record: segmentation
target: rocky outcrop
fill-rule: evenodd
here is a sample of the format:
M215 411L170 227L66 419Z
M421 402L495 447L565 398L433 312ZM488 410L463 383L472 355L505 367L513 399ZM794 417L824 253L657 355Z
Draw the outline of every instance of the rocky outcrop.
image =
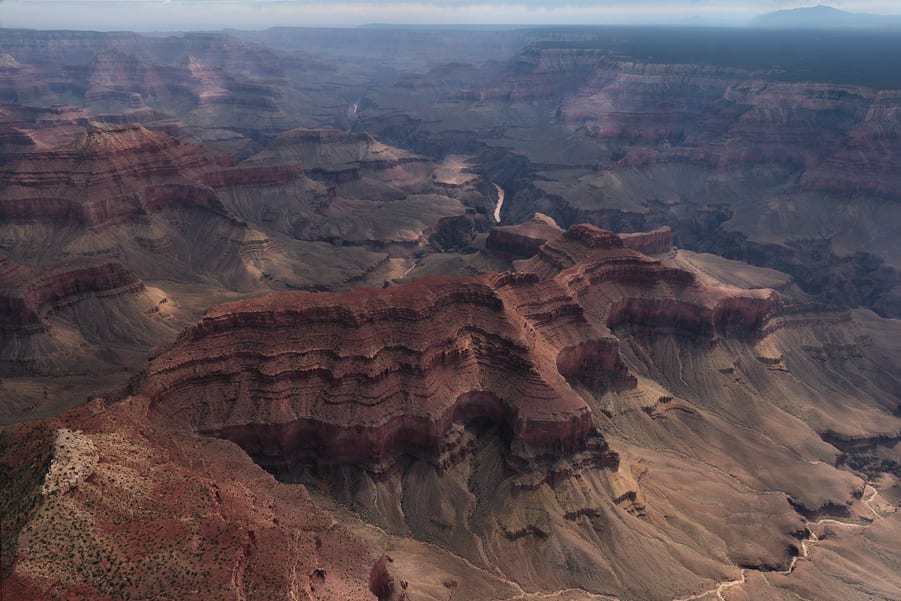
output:
M620 234L624 247L640 252L647 255L658 255L671 252L673 248L671 227L664 226L648 232L643 232L624 234Z
M212 309L180 342L177 349L153 361L135 390L151 398L151 408L156 413L187 420L197 428L234 440L271 468L312 461L366 464L375 472L388 470L399 453L411 454L440 464L460 451L446 438L453 422L479 418L493 420L509 431L522 458L582 449L592 429L589 409L571 392L554 386L560 375L548 371L522 339L521 325L505 311L503 297L486 282L435 278L388 290L359 290L345 294L282 294ZM261 337L281 340L276 346L253 344ZM261 398L271 399L265 406L254 407ZM283 396L289 389L294 402ZM186 353L195 357L186 365Z
M236 165L233 157L138 124L81 121L79 136L60 147L21 153L0 168L0 221L7 231L9 254L18 261L32 262L39 255L43 263L61 263L75 257L102 257L126 261L127 267L145 279L190 279L200 273L216 278L229 288L247 289L260 280L259 262L281 252L270 253L269 237L248 223L266 221L269 197L286 197L285 189L293 186L306 195L303 171L297 164L256 166ZM253 195L258 202L243 216L234 198L246 199ZM297 196L290 199L297 211Z
M304 173L302 166L298 164L283 164L285 165L262 166L237 166L214 171L201 176L200 181L214 188L223 188L239 186L270 186L287 184L298 180L303 177Z
M272 83L281 81L285 62L298 66L302 61L281 61L270 51L223 34L192 34L154 38L122 33L76 32L43 32L7 30L0 44L0 53L10 57L0 67L0 98L31 105L68 103L89 108L93 113L134 111L147 107L173 114L192 112L191 121L205 122L213 115L235 117L235 110L245 109L259 116L265 115L269 123L285 119L276 106L280 93ZM239 126L245 115L238 115L232 126ZM293 120L287 119L286 127L296 126Z
M620 140L628 149L620 158L632 167L673 160L719 168L765 164L785 166L804 174L799 183L803 189L841 193L865 193L880 196L892 196L893 172L889 167L898 155L894 116L899 104L898 92L839 84L769 81L767 73L751 70L687 64L652 64L599 59L590 76L583 79L578 92L565 95L559 114L564 121L585 125L595 136Z
M511 62L510 69L500 80L470 90L461 96L465 99L485 100L496 99L511 101L519 101L552 98L564 92L577 88L594 70L597 62L606 56L606 50L595 48L581 48L555 47L553 43L537 43L524 48Z
M501 113L506 103L544 97L557 108L553 120L561 133L554 144L521 136L516 127L472 135L473 145L481 138L502 139L527 166L511 174L504 161L485 155L508 194L504 209L507 221L525 220L537 210L549 214L564 227L586 221L614 231L635 231L670 225L676 245L701 252L710 252L791 273L802 288L822 302L868 307L887 317L901 315L901 289L894 257L899 257L898 236L887 224L897 223L899 179L897 174L899 93L895 73L881 69L882 61L867 44L859 49L871 59L834 54L825 40L783 38L797 55L780 57L753 35L730 40L726 33L708 32L690 41L679 34L658 37L636 32L617 38L590 32L555 32L553 38L534 43L512 60L489 82L475 82L466 98L481 99ZM832 243L835 255L822 262L796 247L807 239ZM460 143L444 129L415 140L422 148ZM404 129L423 131L414 118L429 119L427 109L412 114ZM720 54L696 51L703 45L734 50ZM569 136L586 146L570 154ZM547 118L523 119L531 128ZM394 139L404 139L396 127L388 127ZM728 214L711 224L717 213Z
M0 257L0 373L7 375L78 373L90 368L98 368L92 355L96 344L112 344L137 350L144 350L172 336L175 331L159 307L168 301L158 290L150 289L134 274L116 261L79 260L53 267L33 267L18 264L7 257Z
M70 145L50 151L21 154L17 160L0 169L0 220L50 222L96 226L115 220L160 210L163 206L182 203L221 211L222 207L211 190L192 180L202 173L220 169L229 159L164 134L148 130L139 125L116 125L89 122L83 134Z
M496 227L491 230L486 242L486 248L520 259L533 256L544 243L564 232L553 219L537 212L531 220L517 225Z
M3 574L0 590L4 599L55 599L74 594L84 599L157 597L162 588L181 599L246 598L288 598L313 592L320 598L369 599L367 574L381 553L369 549L313 502L303 487L283 487L232 445L219 441L202 449L178 433L149 427L137 408L121 405L110 408L95 400L63 417L4 429L0 442L0 465L4 466L4 486L0 492L0 506L4 507ZM72 549L81 548L94 570L73 566Z
M55 268L31 268L17 264L7 257L0 257L0 287L3 291L0 297L0 324L7 328L21 332L27 331L26 326L41 324L41 314L55 305L74 302L82 295L93 293L119 294L140 292L145 285L118 262L82 262Z
M518 263L516 272L465 279L430 277L390 289L361 289L339 294L286 293L214 307L169 352L153 360L130 392L148 398L152 414L237 442L261 464L274 471L290 471L306 465L318 470L337 464L365 465L374 475L390 473L399 455L412 455L445 470L466 452L455 425L485 419L507 433L511 463L523 465L583 452L590 447L603 455L607 446L596 444L590 409L574 389L584 387L596 391L634 387L636 382L619 357L617 332L624 328L699 337L705 342L761 328L771 301L771 292L703 287L689 274L627 249L617 235L583 224L542 246L534 259ZM614 459L599 461L614 466Z
M431 170L431 162L426 158L380 143L367 133L361 132L348 133L334 129L296 129L279 134L264 150L247 160L249 164L297 162L314 178L333 184L345 183L371 176L379 179L402 180L410 177L407 172L424 175Z
M388 555L383 555L373 566L370 573L369 582L369 589L372 594L376 595L379 601L403 601L408 598L405 592L408 585L406 581L397 577L393 570L393 559Z
M442 218L433 229L429 236L430 243L443 251L454 250L465 250L477 234L486 230L490 227L488 218L484 215L468 207L463 215Z
M20 104L1 104L0 109L0 165L10 162L19 154L43 148L57 147L67 143L83 131L82 120L87 116L84 110L69 106L56 106L44 107L24 106Z

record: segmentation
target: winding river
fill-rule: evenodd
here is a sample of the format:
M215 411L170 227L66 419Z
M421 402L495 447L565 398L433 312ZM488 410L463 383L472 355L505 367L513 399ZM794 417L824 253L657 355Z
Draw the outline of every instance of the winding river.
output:
M505 193L503 189L499 185L495 184L494 185L497 190L498 194L498 200L493 214L495 219L496 223L501 223L501 211L504 201Z

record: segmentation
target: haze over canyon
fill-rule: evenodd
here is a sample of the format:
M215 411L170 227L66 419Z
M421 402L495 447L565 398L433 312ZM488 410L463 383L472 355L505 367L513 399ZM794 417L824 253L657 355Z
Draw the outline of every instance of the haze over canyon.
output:
M0 29L0 497L3 599L586 600L896 600L901 596L901 270L901 38L890 32L618 27L386 28L278 28L191 34Z

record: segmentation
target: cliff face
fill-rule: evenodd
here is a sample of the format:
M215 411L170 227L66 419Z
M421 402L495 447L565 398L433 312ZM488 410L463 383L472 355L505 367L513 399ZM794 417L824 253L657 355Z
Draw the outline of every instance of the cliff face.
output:
M154 414L192 424L198 430L234 440L270 469L289 469L296 464L364 464L375 473L389 471L399 454L411 454L444 467L461 452L451 435L453 424L484 418L509 433L513 461L568 455L585 450L593 434L591 411L572 388L579 385L598 390L634 387L635 383L619 356L615 330L626 325L654 332L676 330L709 343L736 330L759 331L770 307L770 293L702 288L688 272L674 270L624 247L620 237L590 226L577 226L542 247L535 259L517 265L518 272L469 279L429 278L388 290L359 289L345 294L282 294L215 307L167 353L153 360L134 386L135 393L148 397Z
M286 128L300 124L279 110L278 103L285 62L298 66L299 61L282 61L269 51L253 44L244 43L225 35L190 34L178 37L153 38L129 34L111 34L92 32L43 32L7 30L0 45L0 52L9 57L0 67L0 100L30 105L69 104L89 109L95 115L110 112L131 112L147 108L182 117L191 122L206 125L231 119L233 126L250 125L255 114L259 123Z
M90 122L82 122L77 138L59 147L21 153L0 168L0 223L5 230L10 257L25 263L64 263L73 259L102 257L120 261L144 279L172 278L184 280L199 272L210 273L226 287L245 288L257 277L252 257L241 256L244 249L268 238L229 211L220 199L217 189L228 186L262 187L289 179L302 179L302 171L291 166L236 171L229 156L137 124L115 124Z
M629 63L599 60L578 91L564 96L560 109L561 120L582 125L599 138L613 138L635 150L626 157L634 164L678 160L722 169L761 164L788 166L804 174L800 182L801 189L841 193L856 192L891 197L894 173L889 167L901 151L897 144L895 115L899 106L899 93L854 86L820 83L788 83L768 81L762 72L695 65ZM654 149L642 158L641 153Z
M121 406L139 406L157 429L189 429L236 443L282 482L300 482L344 503L379 526L435 542L479 566L496 566L511 578L538 588L572 587L572 562L577 560L579 585L596 592L638 597L608 584L616 573L644 598L673 599L675 584L649 584L618 549L657 550L670 559L673 548L713 563L703 579L728 580L708 551L715 541L728 546L728 558L749 570L790 570L792 542L806 526L799 516L858 511L862 482L828 465L837 452L816 433L839 431L849 414L865 416L858 428L891 436L900 425L883 396L897 384L872 382L856 401L846 386L836 384L843 400L829 400L816 383L848 355L844 373L859 374L876 355L861 347L859 360L854 358L850 315L788 300L767 288L736 288L708 275L726 267L697 255L657 260L626 247L628 239L660 250L667 239L663 231L625 237L581 224L544 243L531 258L516 262L514 271L467 278L429 277L388 289L359 289L346 293L282 293L215 306L167 352L154 358L132 383ZM367 583L382 599L426 589L433 575L421 572L424 560L394 550L374 564ZM694 498L670 493L684 485L686 471L707 485L702 509ZM706 589L679 558L664 564L693 590ZM736 508L763 517L739 532L728 517ZM703 536L686 551L682 520L705 527ZM576 560L553 551L566 540L587 550ZM788 396L815 410L773 404ZM464 582L448 575L457 569L434 567L445 582ZM765 277L749 268L735 282ZM480 544L491 551L485 560L474 551ZM665 540L635 533L665 532Z
M198 429L235 440L270 467L315 461L369 465L375 473L390 468L399 453L411 453L440 465L459 452L447 438L453 422L484 417L511 431L514 445L527 457L544 455L558 447L572 451L583 449L592 425L587 407L573 393L554 389L560 376L547 372L523 340L522 325L504 310L504 299L487 282L431 279L384 291L359 290L345 294L281 294L213 309L180 341L178 349L154 360L136 391L150 398L153 412L190 421ZM279 339L277 346L252 342ZM263 407L252 399L270 399ZM190 366L183 359L193 355Z
M330 513L317 506L302 487L282 487L234 446L220 441L211 447L199 448L193 439L142 423L139 407L111 409L96 400L61 418L4 430L0 439L3 461L17 460L0 495L4 509L3 568L2 592L5 599L37 600L60 597L53 589L66 588L65 596L86 599L159 596L162 589L183 599L199 600L240 596L249 599L290 597L368 599L367 575L379 555L349 529L338 525ZM81 570L70 549L79 548L97 560L95 571Z
M130 349L141 349L173 335L174 327L168 315L167 299L157 290L150 288L118 262L81 260L54 267L30 267L17 264L7 257L0 257L0 329L3 338L0 347L0 370L5 375L20 375L77 373L98 368L98 357L104 345L115 345Z
M194 145L184 144L172 137L137 126L89 124L85 132L70 145L50 151L23 154L0 171L0 188L3 192L0 208L0 218L13 221L47 221L67 224L74 221L85 226L97 226L114 220L160 210L163 206L180 202L221 210L210 191L204 191L191 182L192 178L205 171L219 168L227 160ZM181 194L161 184L153 186L152 182L167 181L182 183Z
M0 256L0 280L3 284L4 296L2 302L7 310L2 313L5 325L10 326L34 324L39 321L41 309L49 308L52 304L60 303L84 293L100 293L123 289L134 290L141 290L144 286L133 274L128 272L118 263L101 263L73 265L60 269L35 269L18 265L8 258Z
M731 288L708 275L729 266L698 254L678 258L686 271L623 247L622 237L583 225L553 239L516 271L464 279L431 277L402 287L335 294L283 293L215 306L168 351L152 360L119 403L95 401L57 418L4 429L0 436L0 457L9 484L0 491L9 533L2 593L15 598L59 598L58 587L76 588L86 597L125 592L137 598L166 591L191 600L213 596L343 598L394 598L450 589L474 600L516 597L519 587L554 593L579 587L598 595L662 601L745 585L765 573L787 591L814 588L823 576L807 577L805 568L859 563L841 558L846 545L874 558L874 573L890 565L893 519L880 495L852 474L831 466L841 453L816 433L847 448L856 463L868 450L896 440L901 421L891 414L899 384L890 371L897 354L884 344L897 335L894 323L790 301L762 288ZM647 566L630 560L638 552L673 578L648 580ZM89 560L65 558L72 546L101 561L93 571ZM829 585L853 595L863 576ZM753 282L765 275L746 266L734 281ZM355 510L323 508L323 495ZM879 591L893 586L891 577L879 581ZM874 364L887 376L871 380Z
M431 172L431 162L425 157L380 143L367 133L347 133L333 129L296 129L280 134L262 151L248 159L249 164L274 164L297 161L314 177L333 185L349 182L367 177L384 180L404 188L407 179L418 174L420 178L427 172Z
M558 236L563 231L551 217L538 213L530 221L515 225L494 227L491 231L486 241L486 248L517 258L528 258L535 254L542 245L549 240Z
M671 227L665 226L646 232L623 234L619 235L623 241L624 247L640 252L647 255L659 255L669 253L673 250L672 235Z
M677 245L786 271L820 301L870 307L885 316L901 315L898 263L898 175L892 166L899 160L897 81L891 76L881 90L879 78L855 77L849 69L828 63L829 48L821 57L797 40L784 40L803 57L758 62L760 39L753 34L730 41L724 32L704 34L680 44L643 37L646 33L554 32L527 47L484 80L480 76L467 85L448 82L443 94L417 89L407 105L385 94L374 99L382 106L407 106L408 119L371 117L366 126L391 138L411 140L420 148L486 144L494 149L484 155L488 171L508 193L504 207L506 222L527 221L536 211L548 214L563 227L586 221L613 231L644 231L667 225ZM474 105L487 118L474 120L469 138L459 126ZM698 52L692 60L690 46L708 43L724 52ZM881 71L878 60L859 65L862 74ZM808 253L809 244L827 244L822 254ZM506 114L515 114L506 127L495 125ZM545 131L540 137L525 134L537 126ZM438 101L447 109L439 116L432 107ZM746 54L736 58L734 48L746 48ZM540 103L546 112L529 112ZM811 49L827 42L811 40ZM852 82L871 80L873 87Z

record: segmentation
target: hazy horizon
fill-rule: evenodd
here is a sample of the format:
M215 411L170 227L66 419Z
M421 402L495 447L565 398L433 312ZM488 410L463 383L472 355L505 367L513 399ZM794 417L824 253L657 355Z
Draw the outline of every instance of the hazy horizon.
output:
M141 0L0 0L0 27L13 28L158 31L240 29L263 29L275 26L355 27L371 24L424 25L517 25L526 26L559 25L693 25L745 26L755 17L772 11L814 6L819 3L784 0L574 0L561 4L537 0L501 0L482 2L446 0L382 2L362 0L347 0L330 4L317 0L164 0L152 2ZM837 0L827 5L847 12L901 15L901 5L883 0L858 2Z

